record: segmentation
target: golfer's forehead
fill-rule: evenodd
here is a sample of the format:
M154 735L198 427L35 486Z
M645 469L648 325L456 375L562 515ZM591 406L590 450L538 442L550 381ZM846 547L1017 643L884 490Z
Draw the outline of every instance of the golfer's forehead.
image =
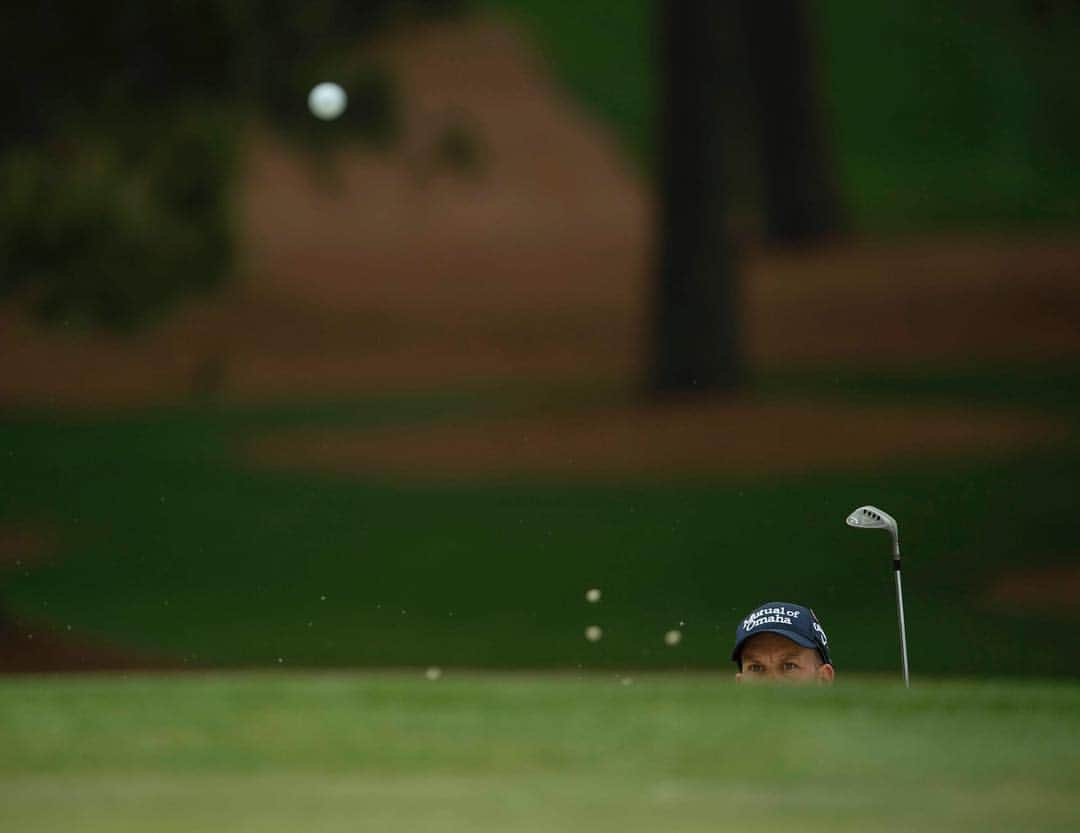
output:
M791 640L781 635L773 633L762 633L753 636L748 639L743 648L742 655L744 661L748 658L762 658L776 656L799 656L806 652L812 653L812 649L808 649L798 645Z

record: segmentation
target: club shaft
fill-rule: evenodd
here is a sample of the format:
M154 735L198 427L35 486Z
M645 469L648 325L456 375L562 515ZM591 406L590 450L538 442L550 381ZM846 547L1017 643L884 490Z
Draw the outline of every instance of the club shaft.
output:
M904 682L906 687L910 688L908 657L903 597L902 591L901 574L899 567L898 561L894 572L896 589L898 613L902 666Z

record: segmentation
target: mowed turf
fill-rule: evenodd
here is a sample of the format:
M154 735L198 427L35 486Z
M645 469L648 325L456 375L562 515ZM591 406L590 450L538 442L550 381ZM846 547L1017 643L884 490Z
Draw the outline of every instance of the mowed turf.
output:
M460 674L451 669L438 681L427 681L421 673L227 674L116 677L10 678L0 681L0 829L30 833L61 831L347 831L712 831L756 829L927 831L1069 830L1080 824L1080 686L1070 683L918 682L909 693L892 681L842 679L834 689L737 689L726 675L573 676Z

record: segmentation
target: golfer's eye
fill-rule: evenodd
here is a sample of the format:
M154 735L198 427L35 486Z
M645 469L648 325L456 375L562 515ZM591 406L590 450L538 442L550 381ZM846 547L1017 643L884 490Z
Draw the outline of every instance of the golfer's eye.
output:
M748 670L753 673L760 673L764 671L764 666L758 663L752 663L748 665Z
M798 670L799 666L796 662L785 662L783 665L783 669L786 671L791 671Z

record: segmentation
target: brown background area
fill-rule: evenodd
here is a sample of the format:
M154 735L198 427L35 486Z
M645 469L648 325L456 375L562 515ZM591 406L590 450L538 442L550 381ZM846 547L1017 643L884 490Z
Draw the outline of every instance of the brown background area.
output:
M227 291L186 305L162 325L132 339L33 326L13 307L0 307L0 402L67 407L99 407L183 401L208 390L230 400L341 396L379 391L454 386L490 379L575 380L633 387L642 377L651 249L651 203L643 175L626 162L610 136L563 96L517 34L503 24L482 21L429 27L382 47L401 83L405 106L403 143L391 153L345 152L331 180L263 135L254 136L236 204L242 242L242 272ZM1027 359L1080 354L1080 242L1063 234L993 238L975 234L922 240L854 241L812 252L767 252L744 240L741 303L746 355L752 368L840 364L906 365L932 361L962 364L983 359ZM474 176L433 167L435 136L456 118L474 129L488 163Z

